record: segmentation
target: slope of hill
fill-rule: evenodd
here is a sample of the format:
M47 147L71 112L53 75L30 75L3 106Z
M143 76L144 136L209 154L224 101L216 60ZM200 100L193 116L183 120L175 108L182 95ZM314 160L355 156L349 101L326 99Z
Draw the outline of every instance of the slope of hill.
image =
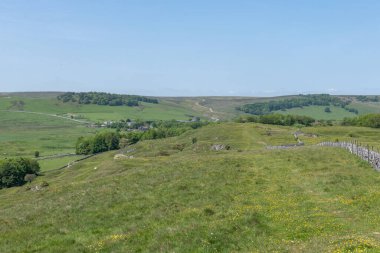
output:
M21 110L78 117L94 122L100 121L117 120L128 118L134 119L151 120L169 120L173 119L182 120L187 120L189 117L194 116L212 120L229 120L246 113L235 109L243 105L261 102L276 101L286 99L296 98L299 96L259 97L157 97L159 104L153 104L141 102L139 107L117 106L110 106L86 105L75 103L63 103L55 98L62 93L54 92L45 93L43 92L26 92L24 93L4 93L0 94L0 110ZM302 108L295 108L277 112L282 113L304 115L314 117L317 119L339 120L345 117L353 117L356 115L347 111L343 111L337 107L331 106L332 113L326 113L317 106L306 106ZM359 114L374 113L380 113L380 102L362 102L355 99L355 96L337 96L345 100L352 100L349 107L358 110Z
M207 252L256 251L261 252L276 251L285 252L358 251L377 252L380 248L380 240L378 226L380 219L380 175L367 164L344 150L311 146L290 149L268 150L265 146L296 142L291 134L297 129L256 124L221 123L204 127L173 138L140 142L121 151L105 153L79 163L68 169L47 172L29 185L34 191L21 187L0 190L0 252ZM373 129L348 127L340 129L333 127L303 128L304 133L317 133L319 137L303 136L307 144L334 138L350 138L347 133L355 134L360 141L379 135L379 130ZM215 144L230 146L229 150L214 151L210 149ZM34 188L44 180L50 185L41 189ZM192 143L193 138L197 139L197 143Z
M35 112L65 116L72 117L70 116L77 117L94 122L100 122L112 120L128 119L155 120L169 120L173 119L182 120L186 120L193 116L203 116L199 113L189 108L176 104L174 104L169 101L161 100L159 104L154 104L142 102L141 101L140 106L131 107L127 106L106 106L90 104L64 103L56 98L57 93L43 95L45 93L24 93L20 94L16 93L11 93L0 97L0 110L23 111Z

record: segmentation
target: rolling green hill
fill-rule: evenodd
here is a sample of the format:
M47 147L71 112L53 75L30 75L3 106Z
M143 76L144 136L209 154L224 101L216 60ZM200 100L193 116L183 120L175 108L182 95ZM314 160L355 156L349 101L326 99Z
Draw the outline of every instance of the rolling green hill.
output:
M344 150L312 146L320 141L333 139L348 140L351 134L361 141L373 140L378 143L380 130L354 127L313 127L301 129L306 133L313 133L318 135L301 137L307 146L292 149L268 150L265 146L296 142L291 134L298 129L257 124L220 123L187 132L178 137L140 142L121 151L108 152L78 163L67 169L47 172L29 185L0 190L0 252L237 252L379 252L380 241L378 225L380 221L380 175L367 164ZM216 144L231 146L229 150L214 151L209 148ZM50 185L42 188L35 188L45 181ZM181 152L177 144L185 147ZM196 143L191 143L193 138L197 139Z
M21 96L18 94L8 94L10 95L0 97L0 110L8 110L17 111L21 110L26 111L77 117L94 122L101 122L111 120L130 119L153 120L172 120L170 119L186 120L193 116L202 116L197 112L185 107L174 104L164 100L157 104L153 104L141 102L139 107L117 106L103 106L90 104L86 105L74 103L64 103L56 99L56 96L45 96L38 94L31 94L28 96Z
M305 106L307 107L300 108L296 108L288 109L284 111L275 111L278 113L286 114L301 115L308 116L318 120L341 120L346 117L353 117L357 116L357 115L337 106L330 106L328 107L332 110L328 114L325 110L326 106Z
M158 104L145 103L141 102L139 107L119 106L103 106L90 104L86 105L75 103L67 103L57 100L57 96L63 93L55 92L26 92L24 93L0 93L0 158L16 156L33 157L34 151L39 151L43 157L58 154L74 153L75 143L78 137L93 134L100 130L86 127L90 123L124 119L159 120L186 120L193 116L198 116L205 120L226 120L233 119L245 113L234 109L238 106L245 104L297 97L289 96L270 98L240 97L161 97ZM324 112L324 107L312 106L289 109L279 113L305 115L320 119L329 119L336 120L356 115L337 107L331 106L332 112L328 113ZM362 102L354 100L350 106L359 110L359 115L368 112L380 112L380 103L372 102ZM52 158L41 163L43 170L48 170L63 166L76 158L64 157L66 158ZM344 99L353 99L348 96Z

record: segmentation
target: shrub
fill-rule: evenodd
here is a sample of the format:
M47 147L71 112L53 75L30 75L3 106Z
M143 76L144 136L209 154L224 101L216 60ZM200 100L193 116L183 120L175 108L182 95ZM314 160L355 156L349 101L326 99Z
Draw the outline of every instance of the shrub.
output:
M25 184L25 178L27 174L31 174L38 175L40 167L37 161L31 159L23 158L11 158L0 161L0 189L15 186L19 186ZM32 175L27 178L31 179Z

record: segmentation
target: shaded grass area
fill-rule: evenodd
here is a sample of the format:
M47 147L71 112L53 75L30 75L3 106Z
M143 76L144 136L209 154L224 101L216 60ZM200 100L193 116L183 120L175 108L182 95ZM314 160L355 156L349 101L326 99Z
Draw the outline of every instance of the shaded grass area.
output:
M182 136L153 141L145 141L126 148L122 153L132 155L132 159L115 160L113 156L119 152L108 152L75 165L70 169L48 172L31 184L38 184L43 180L49 182L49 187L37 192L27 191L22 187L0 190L0 252L232 252L236 251L251 252L319 252L339 250L344 251L364 249L368 252L379 252L380 232L378 226L380 219L380 175L366 164L344 150L311 146L287 150L264 150L265 145L292 140L290 134L294 129L282 127L270 127L258 124L231 124L212 125L186 133ZM231 150L211 151L210 146L216 143L231 144ZM176 149L176 144L185 144L182 151ZM198 140L194 145L191 141L195 136ZM339 133L340 129L332 130L334 135Z

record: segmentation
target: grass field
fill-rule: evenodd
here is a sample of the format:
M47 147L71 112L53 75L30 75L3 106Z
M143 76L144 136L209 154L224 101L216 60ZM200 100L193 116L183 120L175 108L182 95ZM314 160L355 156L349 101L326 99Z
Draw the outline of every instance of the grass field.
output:
M38 160L41 170L41 172L44 172L60 168L69 164L73 164L73 162L82 158L86 156L80 155L76 155L74 156L69 156L57 158L42 159Z
M378 225L380 221L380 175L367 164L344 150L311 146L311 141L304 147L286 150L267 150L264 146L285 143L295 143L292 133L296 128L270 126L255 124L220 123L188 132L178 137L141 142L124 150L132 159L115 160L114 155L119 152L108 152L81 162L68 169L47 172L31 184L35 185L46 180L50 185L39 192L27 191L22 187L0 190L0 252L237 252L380 252L380 233ZM320 134L315 140L342 138L349 132L355 133L360 141L369 140L380 134L379 130L360 128L317 127L301 129L305 132L316 132ZM209 150L212 144L231 145L231 150L215 151ZM183 151L178 150L176 144L184 144ZM190 141L195 137L199 140L194 144Z
M354 102L348 106L357 109L359 112L359 114L377 113L380 113L380 102L374 103L376 102L365 102L367 103L359 102Z
M0 111L0 157L19 156L33 156L35 151L39 151L41 156L63 153L71 153L75 152L75 144L78 137L93 133L97 130L86 127L82 124L59 118L42 115L23 113Z
M59 101L54 97L44 97L31 95L26 97L20 96L6 96L0 97L0 110L21 110L44 113L50 114L65 115L70 114L95 122L101 122L111 120L130 119L153 120L170 120L174 119L181 120L187 120L191 116L198 116L203 117L201 113L169 101L162 100L159 104L142 103L139 107L118 106L110 107L112 106L86 105L81 105L74 103L63 103ZM22 101L24 105L20 105L19 101Z

